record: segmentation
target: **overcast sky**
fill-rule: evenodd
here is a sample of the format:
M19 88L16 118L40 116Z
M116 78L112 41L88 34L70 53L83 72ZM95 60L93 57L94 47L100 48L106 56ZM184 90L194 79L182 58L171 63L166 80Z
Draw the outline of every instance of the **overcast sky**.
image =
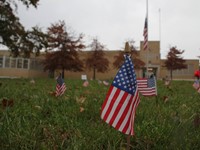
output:
M74 32L78 34L83 33L85 36L84 40L86 45L91 42L92 38L97 37L102 44L106 45L107 49L114 50L123 49L125 41L130 39L136 41L135 46L139 48L139 44L143 39L143 32L146 13L146 0L40 0L39 5L37 9L31 7L27 10L23 5L19 5L18 10L18 15L23 25L28 29L37 25L41 27L46 31L46 28L60 20L64 20L67 26L71 27ZM161 40L161 55L164 59L170 47L175 46L181 50L185 50L183 55L185 59L198 59L197 56L200 56L200 0L148 0L149 41L153 40Z

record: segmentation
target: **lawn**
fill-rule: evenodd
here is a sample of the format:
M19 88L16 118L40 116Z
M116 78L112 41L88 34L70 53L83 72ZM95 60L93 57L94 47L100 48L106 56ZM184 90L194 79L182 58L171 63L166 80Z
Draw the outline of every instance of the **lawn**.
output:
M42 79L35 79L35 83L31 83L29 79L20 78L22 79L0 79L0 100L1 104L0 111L0 149L5 150L14 150L18 149L29 150L33 149L64 150L121 150L126 149L127 143L127 136L116 130L101 120L100 115L101 106L104 100L109 87L99 83L98 81L91 81L88 87L82 87L83 80L74 80L64 79L68 89L62 97L55 97L53 94L56 85L56 81L50 78ZM163 149L200 149L200 94L192 87L193 81L173 81L168 89L162 81L158 81L157 85L158 89L158 96L149 98L141 96L141 101L137 109L135 123L134 127L135 131L135 136L131 137L130 148L139 150L154 149L158 150ZM9 100L11 106L5 106L2 101Z

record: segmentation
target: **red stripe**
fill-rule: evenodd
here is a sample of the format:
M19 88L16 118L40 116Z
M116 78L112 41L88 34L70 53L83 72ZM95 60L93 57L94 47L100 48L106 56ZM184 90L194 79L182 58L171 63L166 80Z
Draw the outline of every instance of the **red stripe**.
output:
M128 103L126 107L119 120L117 123L116 127L114 127L118 130L119 129L121 125L124 120L124 119L126 116L131 105L131 101L132 102L130 99L134 98L133 97L132 95L130 98Z
M108 101L109 96L110 98L110 93L112 92L113 88L113 86L111 85L105 99L102 106L101 113L102 115L102 112L104 109Z
M56 86L56 96L61 96L63 93L64 95L64 93L66 89L66 87L64 83L60 86L58 83Z
M120 110L126 99L128 95L129 94L125 92L120 101L116 108L114 113L109 123L111 125L112 125L117 116L120 111Z
M131 111L132 110L130 114L129 118L125 126L124 125L124 130L123 128L122 132L125 133L129 130L131 131L129 132L130 134L132 129L133 131L132 126L133 122L134 124L134 113L136 110L137 103L139 100L138 96L138 92L136 93L134 94L136 94L133 101L134 101L132 105Z
M108 116L109 116L110 113L115 102L115 101L119 95L120 91L121 90L117 89L116 92L115 92L113 97L108 108L106 112L106 114L105 114L103 119L106 121ZM111 92L112 92L112 91L111 90ZM109 94L110 94L110 93L109 92ZM109 98L109 97L108 96L108 98Z

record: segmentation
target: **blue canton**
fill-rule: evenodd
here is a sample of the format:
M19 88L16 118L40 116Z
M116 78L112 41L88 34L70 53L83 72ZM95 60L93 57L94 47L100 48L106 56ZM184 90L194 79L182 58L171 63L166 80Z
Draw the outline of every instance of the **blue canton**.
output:
M152 78L148 78L148 79L147 83L148 87L155 87L155 81L153 76Z
M112 85L122 90L131 94L134 94L136 89L137 84L136 77L133 64L131 59L130 56L126 55L125 56L125 61L124 63L121 67L114 79Z
M57 82L61 87L62 85L64 82L64 81L61 76L61 75L57 78Z

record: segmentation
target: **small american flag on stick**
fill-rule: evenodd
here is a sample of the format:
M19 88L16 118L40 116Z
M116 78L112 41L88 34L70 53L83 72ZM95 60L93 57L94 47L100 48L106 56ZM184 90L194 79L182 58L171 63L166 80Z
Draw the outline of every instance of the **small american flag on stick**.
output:
M195 82L194 80L193 86L197 91L200 87L199 81L197 79Z
M112 126L117 130L125 134L132 135L134 135L134 121L136 110L137 107L140 101L137 84L136 77L134 70L133 64L130 57L131 56L125 55L125 61L115 77L110 87L104 102L102 106L101 114L101 118L107 123Z
M56 92L56 96L60 96L63 95L66 89L66 86L63 79L62 80L62 75L60 74L57 78Z
M140 93L144 96L156 96L157 94L157 89L155 77L154 76L150 78L145 78L137 79L138 87Z

